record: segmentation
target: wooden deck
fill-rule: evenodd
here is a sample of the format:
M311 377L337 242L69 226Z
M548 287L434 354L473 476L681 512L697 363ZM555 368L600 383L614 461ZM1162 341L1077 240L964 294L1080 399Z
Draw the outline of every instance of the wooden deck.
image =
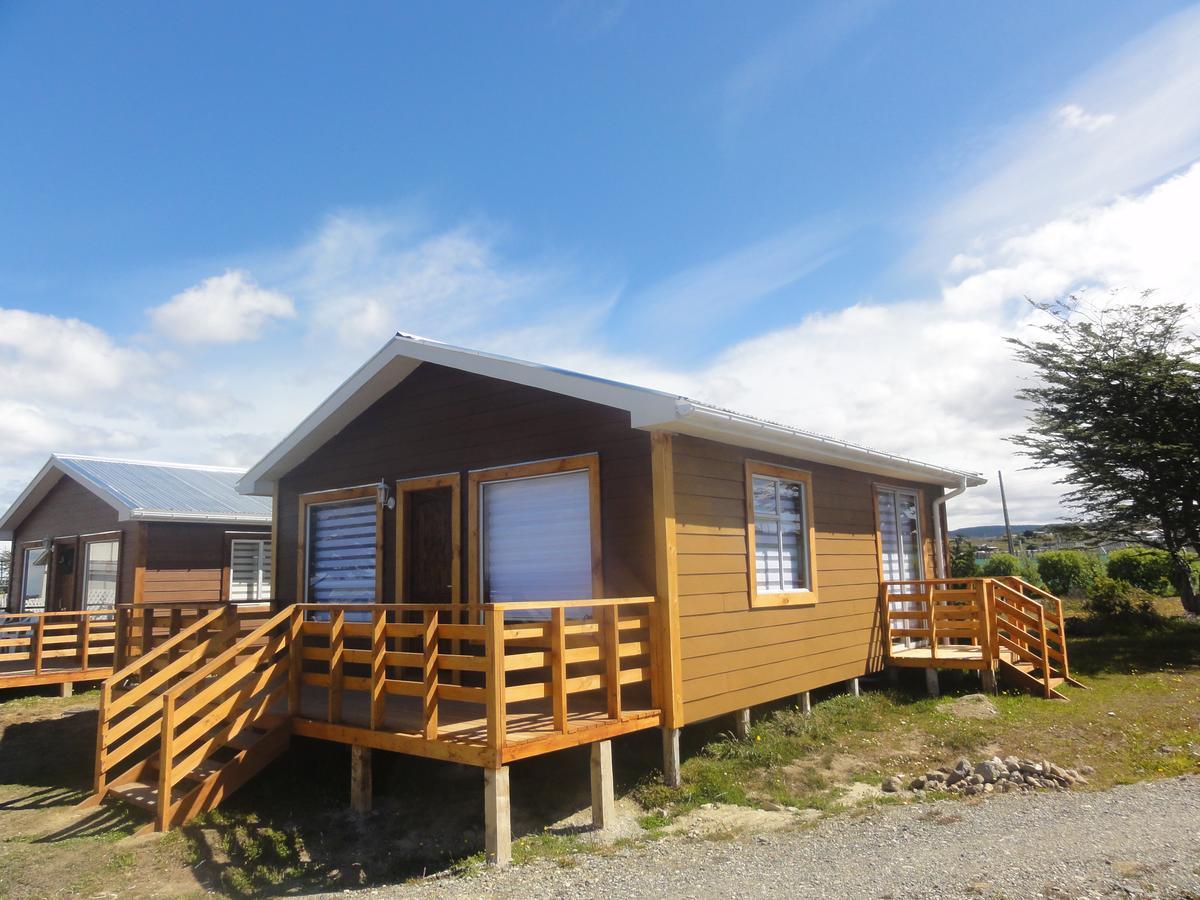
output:
M0 689L103 680L112 674L116 635L115 609L99 610L0 614Z
M889 664L894 666L927 668L933 666L940 668L958 668L975 669L984 667L985 649L977 644L950 644L937 647L936 658L929 646L909 647L902 645L894 645L889 655Z

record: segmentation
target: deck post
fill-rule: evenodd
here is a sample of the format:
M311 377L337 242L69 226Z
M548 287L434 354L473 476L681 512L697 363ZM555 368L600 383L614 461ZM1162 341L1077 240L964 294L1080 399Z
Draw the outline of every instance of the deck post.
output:
M59 687L59 697L66 698L73 696L73 683L68 681L60 684Z
M370 748L358 745L351 745L350 795L351 807L354 812L361 815L371 812L372 807L373 784L372 779L372 752Z
M512 861L511 819L509 767L505 766L484 769L485 793L485 854L488 863L499 868L506 868Z
M927 692L930 697L938 697L940 693L939 678L939 674L936 668L929 667L925 669L925 675Z
M898 688L900 683L899 667L889 665L885 667L885 673L889 686L893 688Z
M847 692L856 697L861 695L859 679L856 677L846 681Z
M744 708L735 711L735 729L736 735L739 740L748 740L750 733L750 708Z
M812 711L811 696L811 692L805 691L797 695L796 701L802 713L806 715L810 715Z
M677 787L681 786L680 763L680 728L662 728L663 748L663 771L664 783L669 787Z
M998 692L997 680L995 671L990 668L984 668L979 671L981 683L981 689L986 693L994 694Z
M592 743L590 766L593 827L598 830L606 830L612 828L616 821L612 750L611 739Z

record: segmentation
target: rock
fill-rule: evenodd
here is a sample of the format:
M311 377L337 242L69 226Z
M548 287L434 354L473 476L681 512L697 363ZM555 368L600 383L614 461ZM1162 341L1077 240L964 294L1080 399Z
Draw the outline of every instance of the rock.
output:
M984 783L982 786L983 792L985 794L994 792L996 786L992 783Z
M949 787L953 787L965 781L966 776L960 774L956 772L952 772L948 776L945 783Z
M784 806L776 802L767 800L762 803L762 807L767 811L780 812L784 811Z
M983 786L978 784L968 784L965 791L968 796L974 796L983 792Z
M986 695L977 693L963 696L950 703L944 708L952 715L962 718L972 718L977 719L995 717L1000 713L992 701Z
M1028 760L1022 760L1020 764L1020 771L1026 775L1040 775L1043 770L1041 765Z
M967 779L968 783L972 785L981 785L985 783L985 778L981 775L977 773L970 775Z
M1002 762L994 760L990 760L979 763L975 768L975 776L982 778L983 783L992 784L999 780L1002 777L1007 777L1007 771Z
M926 772L924 777L926 778L927 782L945 782L947 778L947 773L940 770L931 770Z
M1085 764L1078 767L1079 773L1083 775L1090 775L1094 774L1095 770L1092 766Z
M1020 760L1014 756L1009 756L1004 758L1003 762L1009 771L1018 771L1020 768Z
M891 793L895 793L901 790L902 786L901 778L894 776L890 776L882 780L881 788L884 792Z
M918 776L912 780L909 785L909 789L913 791L920 791L924 790L927 784L927 779L923 776Z
M965 758L959 758L954 764L952 768L953 773L958 774L964 777L968 776L974 773L974 769L969 760Z

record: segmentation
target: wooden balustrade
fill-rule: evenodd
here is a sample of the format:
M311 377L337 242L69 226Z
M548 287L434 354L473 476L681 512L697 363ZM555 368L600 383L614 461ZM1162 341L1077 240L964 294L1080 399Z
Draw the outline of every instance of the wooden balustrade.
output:
M117 631L115 609L17 613L0 613L0 687L104 678L112 671Z

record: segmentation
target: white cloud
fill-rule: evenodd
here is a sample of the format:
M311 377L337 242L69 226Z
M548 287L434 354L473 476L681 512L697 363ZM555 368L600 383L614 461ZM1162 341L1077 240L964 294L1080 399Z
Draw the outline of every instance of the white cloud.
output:
M1078 104L1067 104L1057 109L1056 116L1060 123L1066 128L1092 132L1099 130L1113 123L1117 118L1114 114L1088 114Z
M174 296L164 304L150 310L151 319L158 330L175 341L190 344L213 343L233 343L257 340L268 326L277 321L295 318L296 310L292 300L281 292L260 288L246 271L232 268L221 275L210 277Z
M919 226L926 235L915 253L917 264L926 266L962 250L974 240L1008 230L1022 231L1080 208L1105 202L1120 193L1140 190L1200 158L1200 53L1200 6L1194 6L1162 21L1043 102L1023 120L1004 126L1002 139L976 160L961 184L948 183L948 195L937 215ZM1104 110L1104 114L1089 114L1086 110Z

